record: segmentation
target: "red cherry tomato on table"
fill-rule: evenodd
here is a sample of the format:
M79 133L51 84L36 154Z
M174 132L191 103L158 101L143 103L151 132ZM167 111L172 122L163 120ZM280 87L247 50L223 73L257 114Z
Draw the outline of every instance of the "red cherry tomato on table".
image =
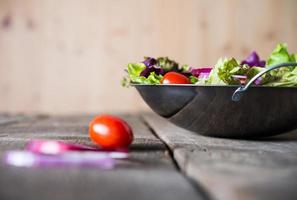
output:
M167 73L166 73L161 81L162 84L191 84L190 80L185 76L179 73L175 72L169 72Z
M117 117L109 115L102 115L94 118L91 122L89 126L89 134L92 141L99 146L104 149L117 149L126 148L132 143L133 137L132 130L128 124L123 120Z

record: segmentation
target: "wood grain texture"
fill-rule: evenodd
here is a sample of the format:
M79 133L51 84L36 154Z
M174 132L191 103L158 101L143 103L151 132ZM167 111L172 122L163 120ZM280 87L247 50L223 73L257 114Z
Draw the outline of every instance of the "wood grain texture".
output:
M297 194L296 189L297 183L296 179L297 175L297 132L292 132L287 134L260 140L237 140L213 138L201 136L177 127L155 114L143 116L147 122L155 131L158 136L172 149L174 157L182 170L191 178L203 186L205 190L209 192L214 199L222 200L237 199L295 199Z
M115 1L97 0L80 1L60 0L27 0L25 4L20 0L0 0L0 111L36 113L40 112L53 113L70 113L124 111L135 112L147 108L135 91L121 88L120 83L124 67L128 62L141 60L143 55L160 56L171 56L181 63L187 63L194 66L209 66L214 64L219 57L226 56L233 56L244 59L251 50L257 49L262 57L266 58L277 42L288 42L291 52L297 52L297 15L296 11L297 1L293 0L206 0L119 0Z
M13 199L42 199L46 200L55 199L71 200L80 199L100 199L104 200L113 199L135 199L139 200L164 199L204 199L203 195L176 170L164 144L157 138L152 133L139 117L126 115L122 116L133 128L135 138L131 148L130 159L117 162L116 169L106 171L93 168L83 168L79 167L67 168L20 168L8 166L1 162L0 165L0 199L6 200ZM7 125L0 126L0 156L2 159L3 153L7 150L23 149L27 141L34 138L45 139L54 139L83 144L92 145L87 134L87 128L92 116L42 117L32 116L23 121Z

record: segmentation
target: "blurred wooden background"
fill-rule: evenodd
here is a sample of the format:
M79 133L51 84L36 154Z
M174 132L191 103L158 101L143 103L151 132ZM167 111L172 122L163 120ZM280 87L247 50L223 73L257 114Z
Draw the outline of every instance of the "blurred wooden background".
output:
M0 111L11 112L42 113L62 114L66 113L103 112L117 111L122 112L135 112L147 108L133 88L127 89L121 87L120 82L125 65L132 61L141 61L143 55L160 56L169 56L182 63L186 63L196 66L206 66L213 65L220 56L235 56L242 59L252 50L257 50L265 59L277 42L288 42L290 51L297 52L297 0L291 0L0 0Z

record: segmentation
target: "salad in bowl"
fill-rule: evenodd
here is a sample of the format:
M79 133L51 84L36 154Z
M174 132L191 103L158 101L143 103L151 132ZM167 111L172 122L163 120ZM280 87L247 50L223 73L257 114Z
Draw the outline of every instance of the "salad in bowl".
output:
M186 64L184 65L180 65L173 60L166 57L153 58L147 56L143 62L133 63L129 63L127 66L127 76L125 76L122 82L123 86L128 86L131 84L148 84L152 85L161 84L184 84L207 85L236 85L245 84L260 72L271 66L278 64L292 62L297 62L297 54L293 54L288 52L286 44L280 43L275 48L267 59L265 60L260 59L259 55L254 51L245 59L240 61L240 60L233 58L220 58L214 66L196 68ZM255 85L273 86L292 87L297 87L297 69L293 66L289 67L277 69L265 74L254 82Z
M151 109L161 116L166 118L174 124L199 134L209 136L235 138L250 138L272 136L297 129L297 54L289 53L286 44L282 43L277 45L270 55L266 60L260 58L258 54L254 50L245 60L240 60L233 58L221 58L214 66L197 68L187 65L180 65L173 60L166 57L153 58L151 57L146 57L143 62L133 63L128 64L126 71L127 73L122 82L124 86L134 86ZM245 94L244 98L241 98L244 92Z

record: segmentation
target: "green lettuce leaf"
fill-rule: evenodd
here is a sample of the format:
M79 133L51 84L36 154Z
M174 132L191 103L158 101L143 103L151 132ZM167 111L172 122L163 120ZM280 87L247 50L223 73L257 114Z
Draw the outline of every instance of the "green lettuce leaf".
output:
M167 57L159 57L158 59L157 57L157 62L159 67L160 67L166 71L177 71L179 66L178 63L173 60L171 60Z
M182 65L180 71L181 72L185 72L183 73L189 72L190 68L190 66L186 64L184 65Z
M260 67L253 67L249 69L246 75L247 75L247 81L251 80L251 79L263 70L266 68ZM267 73L263 75L262 75L260 79L261 80L259 84L262 85L272 81L275 81L276 77L275 77L268 73Z
M272 52L267 61L267 65L265 66L269 66L286 62L296 62L296 54L289 54L288 50L287 49L287 44L283 43L281 43L276 46L276 47Z
M225 58L223 59L219 59L213 70L212 70L208 79L207 81L206 79L206 84L224 85L228 84L229 85L237 85L241 83L239 81L234 79L232 75L245 75L250 67L246 65L240 65L240 62L233 58L229 59Z
M294 62L297 62L297 54L292 54L292 61L294 58Z
M129 63L127 67L128 76L124 77L124 79L122 81L122 85L127 87L132 83L140 83L138 84L145 83L143 82L147 79L145 77L141 76L140 77L140 73L147 67L142 63Z
M252 79L252 78L266 68L260 67L253 67L249 69L246 75L247 75L248 80Z
M133 82L133 79L139 77L141 72L147 67L142 63L129 63L127 68L128 72L128 74L130 77Z
M147 79L146 79L144 83L149 84L160 84L161 81L163 77L162 75L158 75L154 72L151 72Z
M296 67L292 66L293 67L284 67L274 70L270 71L267 75L272 77L271 80L266 82L266 85L273 86L293 87L297 86L297 71ZM267 61L267 66L265 67L268 67L272 65L278 64L286 62L297 62L297 54L291 54L289 53L287 48L287 44L283 43L279 43L276 47L272 52Z
M267 63L266 67L267 67L278 64L288 62L296 62L296 55L294 54L289 54L289 53L287 49L287 44L283 43L281 43L276 46L276 47L272 52L267 61ZM282 77L287 73L295 69L293 68L295 67L284 67L271 71L269 74L276 77L275 78L276 80L281 78Z
M212 70L208 78L205 82L206 85L225 85L227 84L223 82L218 75L219 68L225 63L223 62L227 59L220 58L217 62L213 69Z
M190 76L189 79L192 84L196 84L198 82L198 78L194 76Z
M272 86L276 86L280 87L278 86L287 87L297 87L297 67L295 67L295 69L290 72L284 73L280 80L272 82L267 83L266 85Z
M160 84L160 82L163 77L162 75L158 75L154 73L156 72L151 72L149 76L147 78L143 76L140 76L140 73L147 67L142 63L129 63L127 67L128 76L124 77L122 81L122 85L128 87L131 83L144 84Z

